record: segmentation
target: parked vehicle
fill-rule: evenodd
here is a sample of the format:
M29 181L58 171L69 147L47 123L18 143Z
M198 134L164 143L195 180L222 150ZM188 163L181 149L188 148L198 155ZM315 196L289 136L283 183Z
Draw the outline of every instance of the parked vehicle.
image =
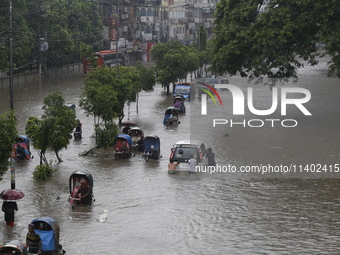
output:
M149 159L153 159L156 160L163 156L161 156L160 144L160 140L158 136L156 135L148 135L147 137L146 135L143 141L144 145L144 152L142 155L142 156L147 162Z
M100 67L108 67L125 66L127 62L125 55L121 52L116 53L116 50L105 50L97 52L96 52L92 55L88 55L83 58L83 68L84 74L86 74L90 72L90 71ZM92 62L93 60L97 62L97 67L93 67Z
M175 85L174 91L174 95L178 95L183 96L184 99L186 99L190 100L190 96L192 91L191 84L192 83L179 83Z
M66 252L62 249L62 245L59 242L60 228L59 224L54 218L50 217L41 217L36 219L31 222L35 227L35 232L39 234L42 241L42 254L45 255L60 255L65 253Z
M122 123L119 125L123 126L122 133L124 134L128 134L130 128L133 127L138 126L136 123L128 121Z
M25 245L25 244L22 243L16 240L11 240L13 241L9 241L2 243L0 243L0 254L6 254L23 255L28 255L27 249ZM10 252L12 253L9 253Z
M132 155L132 139L129 135L125 134L119 134L115 139L114 155L115 159L126 159L131 157Z
M82 204L80 200L76 198L74 198L77 194L82 182L84 182L84 180L89 187L90 191L89 197L90 195L90 199L85 200L85 204L87 205L91 205L94 201L93 188L93 178L91 174L84 171L77 170L72 173L69 178L69 188L70 196L69 201L72 207L73 206L81 204Z
M226 78L222 78L220 81L221 84L229 84L229 80Z
M179 95L175 95L173 98L173 106L177 109L179 113L184 113L186 112L185 103L184 105L185 98L183 96Z
M180 124L180 121L178 119L178 110L173 106L171 106L167 108L165 112L165 116L163 120L163 124L167 126L172 125L176 125Z
M136 149L141 138L144 137L144 133L142 129L140 127L134 126L136 127L131 127L128 132L128 135L131 137L132 141L132 148L135 149Z
M171 159L175 162L180 162L180 164L176 167L176 171L189 171L189 166L188 161L191 157L189 156L193 155L193 156L197 161L197 166L203 167L208 165L208 163L206 155L206 150L205 146L203 142L199 140L181 140L176 143L171 150L170 159Z
M16 139L16 143L14 145L16 159L23 160L27 160L31 159L30 144L30 139L27 137L23 135L19 135Z

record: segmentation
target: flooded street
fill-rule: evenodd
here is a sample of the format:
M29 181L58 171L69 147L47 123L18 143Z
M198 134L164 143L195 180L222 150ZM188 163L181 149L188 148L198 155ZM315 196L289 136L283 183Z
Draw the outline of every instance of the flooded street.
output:
M17 85L14 89L14 108L17 114L19 134L24 134L24 125L30 115L41 117L42 113L43 98L52 92L61 91L67 103L75 103L77 116L83 124L83 139L79 141L71 140L67 149L60 152L63 162L57 165L57 170L49 181L41 183L34 181L32 173L40 160L35 150L31 149L34 156L33 160L16 163L16 187L24 192L26 196L18 204L19 209L15 216L16 223L13 228L6 226L2 217L0 223L0 241L16 239L24 242L28 223L41 216L51 216L61 224L60 242L67 254L146 254L338 254L340 235L340 172L334 170L340 162L340 117L340 80L336 78L326 78L324 71L316 68L308 68L301 73L300 79L297 84L290 83L283 85L308 89L312 95L311 100L304 105L313 115L305 116L296 106L287 106L287 116L281 116L280 100L277 111L268 116L255 116L245 107L245 116L232 116L232 95L224 90L218 90L224 106L216 105L208 98L208 115L201 116L201 101L196 97L186 104L187 113L179 117L181 122L179 126L163 127L164 110L171 105L172 95L167 95L159 84L150 92L141 92L139 97L138 114L135 103L125 109L125 119L138 123L146 135L154 134L160 137L162 158L158 161L145 162L139 153L127 160L115 160L111 148L91 157L78 156L83 152L94 147L93 134L93 117L87 117L78 104L83 85L84 77L77 77L38 84ZM180 174L168 175L167 170L171 146L183 138L198 138L214 151L217 164L221 166L234 166L238 169L245 166L294 166L297 171L271 173L235 172ZM70 174L76 170L87 171L93 175L95 203L89 207L78 207L72 211L67 201L69 193L68 183ZM254 108L268 109L271 105L271 92L268 86L255 85L240 77L230 77L229 83L239 86L246 96L248 87L254 87ZM295 127L270 126L266 124L262 127L252 127L240 125L212 125L214 118L238 121L269 118L274 119L295 119L299 124ZM0 88L0 114L9 110L9 88ZM305 172L305 167L312 164L326 166L324 171ZM0 183L0 190L10 188L10 170ZM109 210L107 221L103 224L98 222L100 211ZM48 153L47 158L56 160L54 153Z

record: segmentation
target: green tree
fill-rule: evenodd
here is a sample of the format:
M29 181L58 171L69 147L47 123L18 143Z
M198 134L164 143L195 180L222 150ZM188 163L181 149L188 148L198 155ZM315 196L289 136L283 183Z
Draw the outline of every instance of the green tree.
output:
M87 115L94 115L94 121L96 141L97 146L105 148L112 145L115 135L118 129L114 122L114 118L118 117L120 122L124 116L123 110L126 103L128 104L136 101L137 95L141 89L141 79L139 73L135 67L127 67L119 66L119 77L117 77L116 69L103 67L92 71L88 74L84 82L85 84L81 98L79 103L81 107L85 111ZM100 137L101 133L105 135L109 132L112 136Z
M41 120L35 117L31 116L26 124L26 133L32 140L33 145L38 151L40 158L40 165L43 161L48 165L45 155L47 149L51 148L55 153L59 163L62 161L58 153L69 144L69 135L73 130L76 125L75 112L70 108L65 105L65 101L60 92L55 92L44 98L44 103L43 107L44 113Z
M13 63L17 71L21 71L32 68L32 65L36 67L40 58L46 58L48 67L50 67L79 62L79 52L81 42L93 48L94 51L98 51L102 46L102 26L96 2L90 2L79 0L49 0L35 1L19 0L13 1L12 16L13 20L12 24L13 28ZM0 33L2 34L0 46L0 70L8 71L9 67L9 38L8 34L9 26L9 1L0 1ZM48 50L43 52L39 51L38 44L40 38L45 38L49 45Z
M30 16L29 6L25 0L12 1L12 26L13 58L14 68L18 71L23 70L29 64L34 62L35 58L31 54L32 50L37 47L37 43L32 36L34 33L27 20ZM10 24L9 1L0 1L0 31L1 35L0 50L0 70L9 70L9 54L10 48L9 46L10 38L8 34Z
M48 66L58 66L72 63L79 62L79 50L81 46L81 43L91 46L96 52L101 46L101 22L97 8L97 3L93 2L92 3L80 0L74 0L70 1L66 0L60 0L56 1L52 0L46 0L49 6L47 13L46 23L48 24L45 31L48 35L49 50L47 52L47 62Z
M156 83L155 71L154 67L150 67L148 68L143 65L140 61L137 61L136 66L135 66L137 71L139 72L141 87L142 90L152 90Z
M10 112L0 115L0 181L2 178L3 174L7 171L9 164L8 158L9 159L11 155L11 151L13 150L13 145L15 142L15 138L17 137L17 133L16 124L17 124L14 111L10 111Z
M327 53L331 56L330 67L330 74L338 72L340 64L338 39L339 37L340 7L338 1L324 1L318 0L314 1L278 0L271 2L267 11L259 13L259 8L264 1L247 0L249 1L224 0L217 4L215 25L214 50L212 65L213 69L220 73L227 72L231 75L235 75L238 71L243 77L259 77L265 75L272 78L282 78L297 77L297 69L303 66L303 60L312 65L317 64L317 57ZM319 52L318 43L325 43L324 52Z
M179 79L186 75L190 71L190 67L188 55L189 51L189 47L185 46L176 40L172 40L171 42L157 44L151 48L151 55L152 59L156 62L156 72L158 80L159 80L164 88L165 86L167 90L167 94L169 94L170 83L175 83Z

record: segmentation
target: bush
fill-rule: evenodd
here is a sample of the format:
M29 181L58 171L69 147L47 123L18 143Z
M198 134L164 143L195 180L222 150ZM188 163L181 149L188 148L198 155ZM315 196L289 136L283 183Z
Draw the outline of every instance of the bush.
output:
M54 169L50 166L47 164L41 164L43 165L38 165L33 173L33 178L38 181L43 181L47 180L47 178L51 176Z

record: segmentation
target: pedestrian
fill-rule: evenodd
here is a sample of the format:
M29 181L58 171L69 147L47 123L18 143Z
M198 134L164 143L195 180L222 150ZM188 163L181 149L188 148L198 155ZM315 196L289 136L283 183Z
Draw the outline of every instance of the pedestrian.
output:
M155 160L159 158L159 153L157 149L152 145L150 148L149 153L149 159L153 159Z
M128 124L127 123L123 129L122 130L123 135L124 134L128 134L130 129L130 125Z
M144 138L142 135L140 139L137 143L137 151L144 151Z
M13 227L14 225L14 217L15 211L19 210L18 209L17 204L16 202L8 201L4 201L2 205L2 210L4 213L5 220L7 225Z
M215 154L213 153L211 148L208 148L207 151L206 155L208 160L208 166L216 166L215 159Z
M174 174L175 172L176 167L180 164L180 162L176 162L176 164L173 159L170 159L170 163L168 165L168 173L170 174Z
M41 254L42 242L40 235L35 232L35 225L33 224L29 224L28 227L28 232L26 236L26 245L28 248L28 252L30 253L34 253Z
M196 167L197 161L195 157L194 159L194 155L191 154L190 157L189 161L188 159L189 167L189 172L197 172Z

